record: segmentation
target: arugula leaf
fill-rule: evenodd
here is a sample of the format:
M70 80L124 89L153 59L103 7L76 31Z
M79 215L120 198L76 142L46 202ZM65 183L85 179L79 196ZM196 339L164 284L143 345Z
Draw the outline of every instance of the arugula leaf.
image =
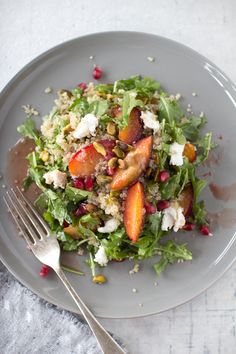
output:
M203 163L208 157L209 153L212 148L212 147L216 147L212 144L212 133L210 132L206 134L205 134L202 139L198 140L196 143L197 147L200 151L200 152L197 157L195 163L196 165Z
M110 95L113 91L113 84L100 84L96 86L95 85L95 90L99 92L99 93L108 94L110 93Z
M57 233L57 238L61 243L62 249L65 251L76 251L81 243L81 240L77 240L72 238L69 234L67 234L63 231L61 231Z
M76 188L75 188L69 185L67 185L65 189L65 192L68 199L73 202L76 203L92 195L92 192L86 191L87 190L83 190Z
M170 124L174 121L178 122L183 116L183 112L178 102L176 101L171 101L167 98L165 94L162 93L160 96L159 111L159 117L162 121L164 119Z
M125 231L126 230L122 227L111 233L109 235L105 240L105 238L101 240L101 244L105 247L106 253L109 258L118 260L120 259L127 258L131 253L130 247L129 246L129 242L126 235Z
M178 171L177 174L174 175L170 177L168 181L163 185L160 186L161 193L162 199L167 199L165 200L173 199L177 196L179 188L181 175L181 171Z
M95 116L100 117L106 113L108 109L108 104L106 100L102 100L98 101L95 101L90 104L88 111L89 113L93 113Z
M85 115L86 114L89 107L89 103L88 103L86 98L84 97L80 97L76 99L75 100L71 105L69 109L70 110L74 112L78 112L77 111L83 115Z
M41 143L38 131L37 131L35 122L30 118L27 118L23 124L17 127L17 130L22 136L27 137L34 140L36 144L37 145L41 145Z
M23 186L24 190L27 190L33 182L33 178L32 180L31 176L27 175L29 176L25 177L22 183L22 188Z
M188 260L192 260L192 252L187 249L185 244L177 244L172 240L168 240L165 245L160 245L157 247L157 251L161 253L161 260L153 265L155 271L158 276L161 274L168 264L172 264L180 260L186 261Z
M160 84L156 81L151 78L147 77L141 78L141 76L133 76L128 79L116 81L114 85L113 92L114 93L118 92L120 90L128 91L133 90L135 90L139 96L145 96L149 97L156 91L160 88Z
M180 128L181 128L183 133L188 141L192 141L192 142L196 141L199 137L200 132L201 128L205 125L207 120L206 119L205 117L192 117L183 123L181 123Z
M141 100L137 100L136 98L137 94L135 91L128 91L130 92L125 92L124 97L122 103L122 115L120 119L117 119L117 122L120 129L124 129L128 124L128 122L129 116L133 108L140 106L140 107L143 106L143 102Z

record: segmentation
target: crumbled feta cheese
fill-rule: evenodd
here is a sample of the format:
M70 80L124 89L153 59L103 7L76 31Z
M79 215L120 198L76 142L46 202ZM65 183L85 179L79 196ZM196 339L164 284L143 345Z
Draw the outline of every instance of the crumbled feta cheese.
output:
M98 118L94 115L90 113L88 114L86 114L81 120L77 127L73 133L74 138L78 139L83 138L90 135L94 135L95 133L95 131L98 125Z
M101 245L95 255L94 261L101 265L102 266L106 266L108 262L108 260L105 250L106 249L102 246Z
M171 165L182 166L183 164L183 154L184 146L186 145L179 144L176 142L174 142L170 147L170 153L171 157L170 162Z
M59 188L59 187L64 189L66 184L67 178L66 173L60 171L56 169L52 171L50 171L48 172L43 175L46 184L53 184L55 188Z
M155 60L155 58L153 57L149 57L151 56L147 57L147 60L150 62L154 62Z
M130 276L131 275L139 272L139 264L135 264L132 270L129 271Z
M143 120L145 128L148 128L153 129L154 133L156 133L160 128L160 124L158 120L156 115L149 111L146 111L141 113L141 119Z
M48 94L52 92L52 88L51 87L47 87L44 91L44 93Z
M170 207L164 210L163 212L163 216L161 228L163 231L167 231L173 227L173 230L176 232L185 225L185 218L183 212L183 208L178 205L180 204L176 203L171 203Z
M106 221L105 225L103 227L99 227L97 230L98 232L103 233L107 233L114 232L118 227L120 223L119 220L118 220L114 218L111 219Z

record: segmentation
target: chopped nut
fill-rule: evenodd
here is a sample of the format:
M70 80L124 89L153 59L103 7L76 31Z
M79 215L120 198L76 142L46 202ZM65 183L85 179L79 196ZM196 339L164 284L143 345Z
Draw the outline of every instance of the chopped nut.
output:
M114 168L112 167L117 167L117 163L118 161L117 157L115 157L111 158L108 162L108 166Z
M116 133L116 127L115 123L111 122L110 121L107 125L107 130L108 134L113 135L117 134Z
M43 150L40 154L40 157L43 162L47 162L49 158L49 153L48 152L44 150L44 152Z
M124 150L123 152L122 149L120 147L116 146L112 151L116 154L116 156L120 158L124 158L125 156Z
M68 133L72 131L73 129L71 126L71 124L66 125L63 129L63 132L66 133Z
M96 151L101 154L101 155L106 156L106 151L103 145L96 142L93 142L93 145Z
M93 282L97 284L102 284L106 282L107 280L105 276L100 274L98 275L93 276Z
M124 160L120 159L118 161L119 168L124 169L126 168L126 164Z
M117 145L122 151L127 152L128 150L129 145L123 142L118 140L117 143Z
M97 183L100 185L108 183L112 181L112 177L104 175L98 175L97 178Z

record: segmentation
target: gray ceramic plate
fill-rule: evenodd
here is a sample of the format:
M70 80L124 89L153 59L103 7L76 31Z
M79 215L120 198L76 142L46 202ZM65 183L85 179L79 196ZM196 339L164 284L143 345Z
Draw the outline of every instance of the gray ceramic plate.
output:
M5 176L7 150L17 141L16 126L25 119L21 106L28 103L39 109L42 115L46 114L52 105L54 94L45 95L44 89L49 86L54 87L54 92L59 88L72 88L79 82L91 80L91 74L94 63L100 65L104 71L103 81L111 81L137 74L147 75L155 78L171 93L180 92L183 96L183 107L191 102L194 112L204 111L209 120L207 128L217 135L222 134L223 138L220 142L223 157L220 166L214 166L212 179L219 183L232 185L236 174L235 141L236 121L236 88L222 72L205 58L185 46L158 36L141 33L123 32L112 32L85 36L60 45L50 50L27 65L7 86L1 94L0 109L0 172ZM194 255L193 262L169 266L165 273L157 280L152 267L154 258L142 263L140 272L135 275L129 275L132 264L127 262L111 264L104 272L110 281L104 286L93 285L87 266L81 261L81 267L87 274L84 278L70 275L70 279L85 301L93 310L97 316L116 318L132 317L152 314L172 308L191 299L208 287L225 272L233 262L236 256L235 227L231 219L225 223L226 229L216 226L214 237L205 237L191 233L178 236L179 240L187 242ZM38 276L40 264L26 248L24 241L19 238L2 201L4 189L0 189L0 258L12 273L25 285L50 302L69 310L77 312L76 307L58 279L52 274L44 280ZM236 208L236 201L229 201L227 205L222 202L214 200L207 187L204 194L208 209L212 211L221 211L226 208ZM154 57L156 61L150 63L147 59L148 56ZM95 56L93 62L89 59L91 55ZM196 92L199 96L193 97L192 92ZM132 292L133 287L137 289L137 293ZM2 180L1 185L7 181ZM153 285L158 281L158 286Z

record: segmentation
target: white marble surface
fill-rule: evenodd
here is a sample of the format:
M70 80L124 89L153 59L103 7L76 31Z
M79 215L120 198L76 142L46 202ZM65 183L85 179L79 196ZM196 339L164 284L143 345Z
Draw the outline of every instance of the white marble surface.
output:
M113 30L133 30L149 32L159 34L181 42L193 48L206 56L221 68L236 82L236 53L235 49L236 41L236 0L187 0L183 1L179 0L117 0L113 3L108 0L49 0L0 0L0 90L15 75L20 68L36 56L51 47L66 40L89 33L94 32ZM218 282L207 291L192 301L173 310L154 316L132 320L103 320L104 325L123 339L132 353L139 354L147 353L152 354L234 354L236 350L236 264Z

